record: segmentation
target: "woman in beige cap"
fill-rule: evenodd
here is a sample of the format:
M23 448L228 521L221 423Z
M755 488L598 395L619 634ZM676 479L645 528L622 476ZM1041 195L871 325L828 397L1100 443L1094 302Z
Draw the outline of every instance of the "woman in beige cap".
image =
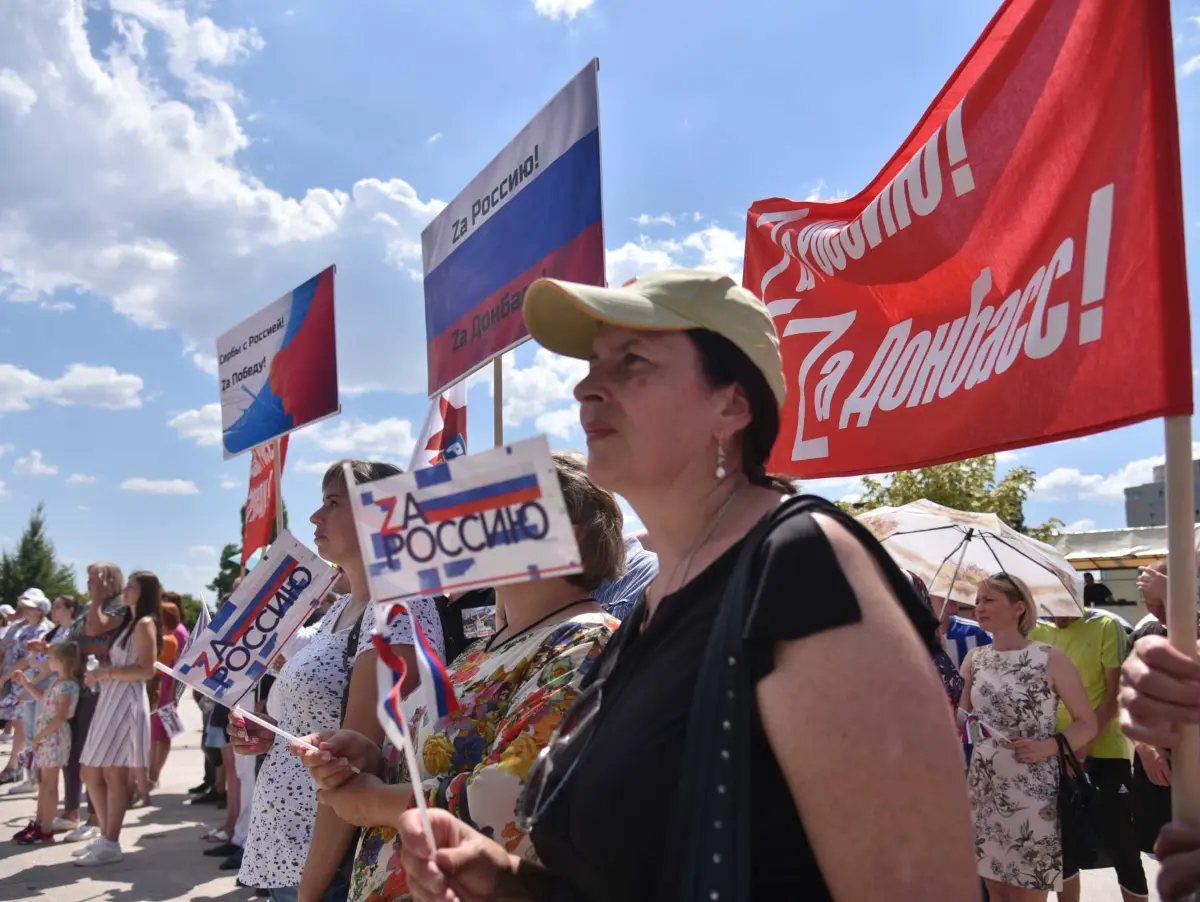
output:
M399 821L410 888L417 900L570 899L609 902L648 900L967 900L979 898L960 749L945 712L945 698L930 662L936 627L903 574L863 528L835 507L812 497L785 499L793 488L765 474L786 393L776 330L763 304L726 275L677 270L648 275L619 290L539 280L527 292L523 311L532 336L551 351L590 361L589 373L576 388L593 479L627 499L646 526L660 559L660 573L584 682L584 690L530 773L516 815L531 832L538 862L523 860L444 811L431 811L435 853L416 811L405 812Z

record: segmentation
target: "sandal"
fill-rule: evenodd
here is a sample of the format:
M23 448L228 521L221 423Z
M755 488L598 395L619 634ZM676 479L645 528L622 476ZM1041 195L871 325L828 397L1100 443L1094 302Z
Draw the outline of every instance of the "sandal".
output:
M209 831L202 836L202 841L213 843L226 843L230 841L230 836L222 829L218 828Z

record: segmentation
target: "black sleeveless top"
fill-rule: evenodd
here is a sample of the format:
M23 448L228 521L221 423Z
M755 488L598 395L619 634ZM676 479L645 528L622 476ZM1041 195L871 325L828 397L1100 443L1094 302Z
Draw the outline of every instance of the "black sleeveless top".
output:
M677 592L665 598L644 631L638 631L644 617L643 604L626 620L601 658L620 652L604 683L596 726L576 768L535 826L532 837L537 854L558 885L556 892L534 894L552 902L649 902L657 897L674 805L686 731L698 673L722 596L743 546L739 542ZM936 648L936 624L919 603L911 585L884 550L857 522L825 501L805 498L791 501L803 505L806 512L781 519L762 542L753 572L759 574L745 634L751 640L750 665L757 680L772 671L774 645L861 621L859 604L812 512L826 513L849 527L884 568L889 582L931 651ZM831 898L785 780L755 712L750 745L751 895L756 900ZM570 761L556 759L556 769L570 767Z

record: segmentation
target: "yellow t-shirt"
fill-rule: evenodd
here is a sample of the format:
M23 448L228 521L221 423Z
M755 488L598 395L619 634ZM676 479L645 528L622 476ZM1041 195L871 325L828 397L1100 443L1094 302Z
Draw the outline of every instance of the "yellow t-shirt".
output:
M1098 708L1104 699L1107 690L1106 670L1120 668L1127 649L1127 640L1121 627L1115 620L1102 614L1092 613L1061 628L1052 623L1039 622L1028 638L1055 646L1063 651L1079 671L1093 709ZM1109 759L1129 758L1132 754L1129 742L1120 730L1118 721L1115 717L1106 728L1101 731L1089 750L1089 757ZM1072 719L1064 704L1059 702L1057 727L1060 732L1072 723Z

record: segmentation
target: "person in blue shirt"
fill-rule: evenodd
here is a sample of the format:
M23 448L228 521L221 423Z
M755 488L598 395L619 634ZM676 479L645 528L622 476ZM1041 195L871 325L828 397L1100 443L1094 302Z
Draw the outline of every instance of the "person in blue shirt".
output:
M934 596L933 603L935 614L940 611L938 634L947 653L959 670L969 651L976 647L991 645L993 641L992 637L973 620L964 618L958 615L968 612L973 613L971 606L959 604L953 600ZM964 751L964 760L969 764L973 747L969 739L969 733L963 722L960 733Z
M626 551L626 571L622 576L601 586L593 592L593 599L611 615L619 620L624 620L629 614L645 589L658 573L658 556L644 547L639 535L627 535L625 539Z

